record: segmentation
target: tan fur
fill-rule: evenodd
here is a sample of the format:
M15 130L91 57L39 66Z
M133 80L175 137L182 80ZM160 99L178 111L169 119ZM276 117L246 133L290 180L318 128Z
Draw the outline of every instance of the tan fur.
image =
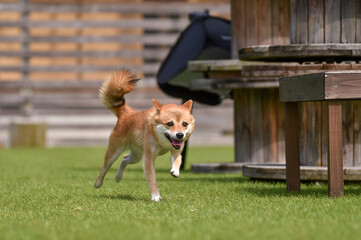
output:
M184 147L184 143L190 136L193 131L195 122L191 112L193 102L190 100L182 105L169 104L163 105L153 99L153 107L144 111L136 111L127 105L124 99L124 95L134 89L134 83L139 80L129 70L121 70L114 73L106 79L100 90L100 97L104 105L114 113L119 119L110 136L108 148L105 157L104 162L94 186L98 188L102 186L105 174L123 151L130 148L130 154L124 156L116 175L116 181L120 181L123 177L124 171L127 165L136 163L143 159L143 167L146 179L149 185L152 197L152 201L160 201L161 197L157 186L155 174L154 161L156 157L170 151L172 167L170 172L173 177L179 177L179 168L182 162L181 153Z
M128 93L134 90L135 84L139 79L133 74L128 70L118 70L109 76L104 82L99 92L99 96L104 106L112 111L116 114L116 108L120 106L125 102L123 96Z

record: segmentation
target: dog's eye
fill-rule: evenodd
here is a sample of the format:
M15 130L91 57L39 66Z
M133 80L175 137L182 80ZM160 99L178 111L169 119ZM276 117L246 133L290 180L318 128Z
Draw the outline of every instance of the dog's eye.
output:
M165 124L169 127L172 127L174 125L173 121L171 121Z
M187 122L183 122L182 124L185 128L186 126L187 128L188 124Z

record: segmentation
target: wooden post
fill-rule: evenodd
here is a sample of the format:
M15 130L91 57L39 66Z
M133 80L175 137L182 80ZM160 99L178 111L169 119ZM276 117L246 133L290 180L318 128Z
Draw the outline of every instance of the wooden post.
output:
M22 64L24 68L24 69L22 77L22 88L20 92L20 94L23 99L23 103L21 107L21 110L24 116L30 116L32 112L33 108L32 102L31 99L32 91L29 80L29 56L25 56L21 59L23 59ZM21 2L24 7L24 9L21 16L21 20L24 22L28 22L29 20L29 12L28 7L29 1L27 0L22 0ZM27 39L29 36L29 30L27 25L26 25L21 28L21 32L22 38ZM28 52L29 50L29 42L25 41L22 44L22 51L24 52Z
M182 153L182 162L180 166L180 169L183 170L184 170L186 162L187 151L188 147L188 141L190 140L186 141L184 144L184 147ZM182 105L183 104L190 99L183 99L182 101Z
M329 134L328 159L328 181L329 197L338 197L344 195L343 170L343 157L342 124L342 105L340 101L328 101L328 114L329 124L328 128Z
M235 162L250 162L252 157L251 144L250 119L249 98L249 94L248 90L241 89L233 90L234 104L234 127L235 133L234 137L235 151Z
M299 136L299 117L298 102L285 102L285 133L286 155L286 175L287 191L293 191L300 192L300 159Z
M11 123L10 126L10 146L13 147L46 147L46 134L47 124L45 123L30 123L24 122L26 123Z

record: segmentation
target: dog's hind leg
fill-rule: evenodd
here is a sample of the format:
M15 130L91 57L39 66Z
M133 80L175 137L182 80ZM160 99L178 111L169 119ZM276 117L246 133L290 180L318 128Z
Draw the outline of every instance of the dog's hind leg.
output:
M118 169L117 173L115 177L115 179L118 183L121 180L124 174L125 168L126 168L128 164L134 164L139 162L142 158L143 154L141 151L133 150L130 152L131 153L124 156L122 161Z
M108 149L105 156L104 163L101 169L98 177L95 182L94 187L97 188L101 187L102 186L105 175L112 165L117 159L119 156L124 150L124 146L120 145L116 145L113 141L110 141Z

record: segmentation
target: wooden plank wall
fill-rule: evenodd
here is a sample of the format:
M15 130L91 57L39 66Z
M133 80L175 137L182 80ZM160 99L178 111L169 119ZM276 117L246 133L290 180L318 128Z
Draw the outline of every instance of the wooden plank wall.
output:
M359 43L361 40L361 2L357 0L291 0L291 27L290 32L291 44L296 43L300 43L304 44L309 43Z
M235 115L235 132L239 134L235 136L236 161L243 162L285 162L284 130L284 111L283 104L279 102L278 89L234 89L233 94L235 101L234 109ZM244 0L242 1L232 0L232 36L233 40L232 51L232 58L238 58L238 50L243 47L258 45L266 45L289 44L290 0Z
M337 43L339 44L356 43L361 43L361 22L360 18L361 10L361 1L355 0L291 0L291 20L290 38L291 44ZM327 128L327 105L315 102L309 102L307 103L301 103L302 115L300 124L301 128L300 138L300 143L301 165L315 166L320 165L327 166L327 147L328 141L326 132ZM342 103L343 109L343 138L344 152L343 154L345 166L359 166L361 157L360 152L361 144L360 131L359 127L361 123L359 114L361 105L361 101L346 101Z
M327 104L318 102L307 102L300 105L302 113L300 123L301 128L300 137L300 151L301 165L314 166L327 166L327 148L328 140L326 132L327 130ZM360 112L361 106L361 101L357 100L352 101L342 101L343 112L342 116L343 134L343 152L344 166L360 166L361 152L360 153L361 145L360 130L361 122Z
M243 162L261 163L276 162L284 162L285 158L284 131L284 119L283 115L284 111L284 104L279 102L279 94L277 88L265 89L240 89L233 92L234 99L235 127L237 135L235 137L239 140L235 142L236 157L236 161Z
M258 45L281 45L290 43L290 19L290 0L243 0L241 1L231 1L233 5L232 8L232 35L234 39L232 49L233 58L238 58L238 49L249 46Z
M71 110L75 113L79 110L89 111L102 108L97 98L97 90L102 81L110 72L123 67L129 68L145 79L138 84L142 87L156 87L155 76L161 63L178 37L180 32L189 24L188 13L195 11L203 11L208 8L211 14L225 17L229 16L229 2L222 0L205 1L200 0L169 2L138 0L132 1L104 0L5 0L0 2L0 110L4 114L21 112L27 115L50 112L56 112L63 113Z

